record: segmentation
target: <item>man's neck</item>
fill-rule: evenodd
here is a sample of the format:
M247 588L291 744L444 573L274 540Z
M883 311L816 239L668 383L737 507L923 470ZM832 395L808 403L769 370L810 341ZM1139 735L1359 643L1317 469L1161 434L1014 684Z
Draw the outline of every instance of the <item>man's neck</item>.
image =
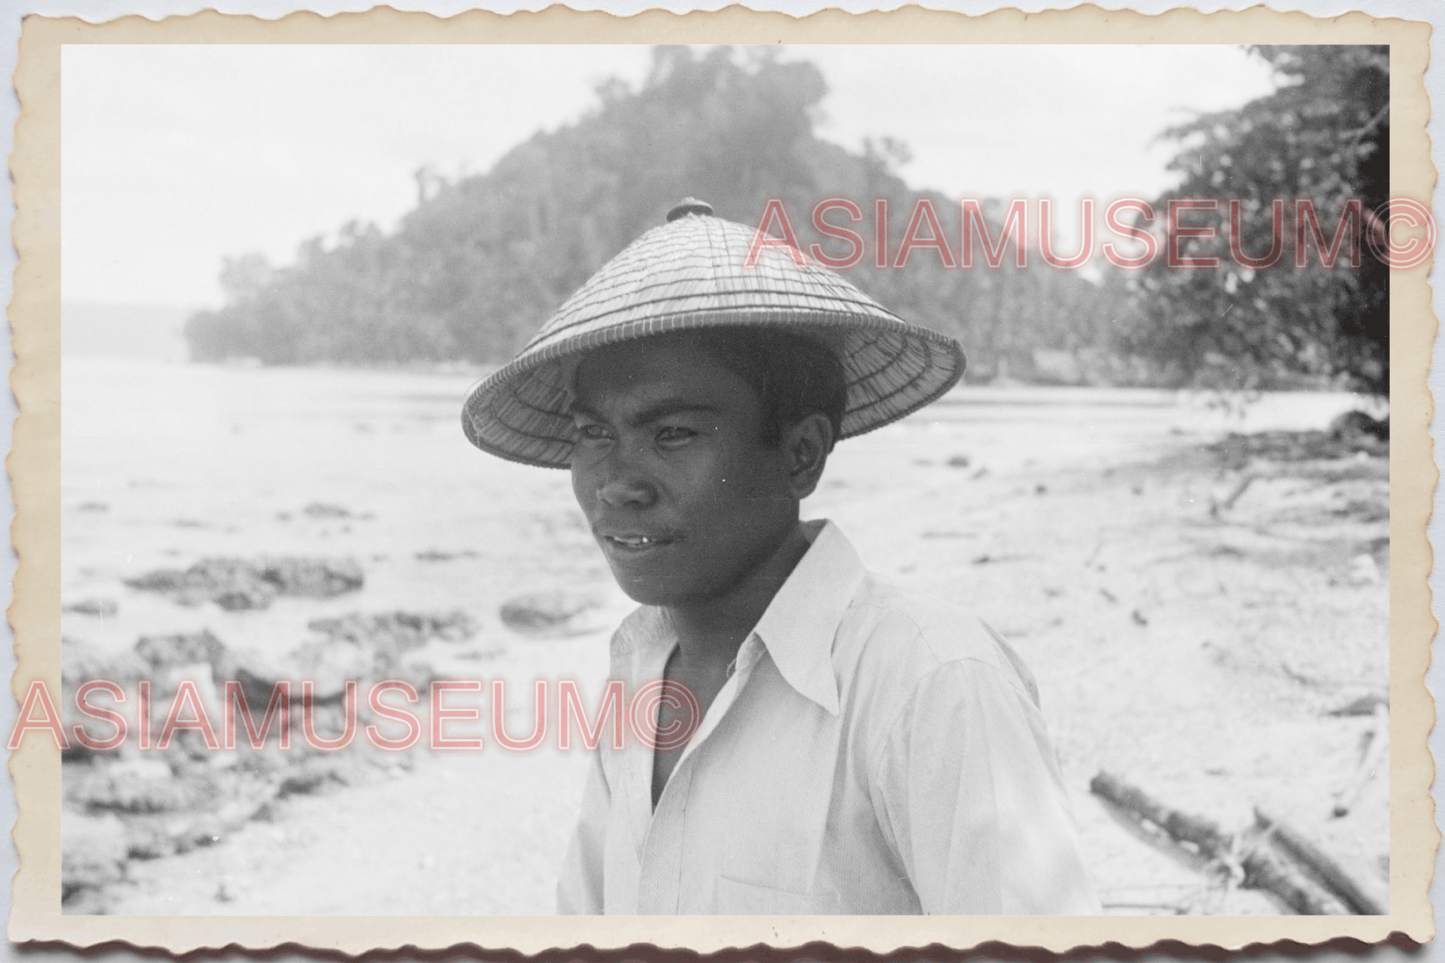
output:
M708 672L725 671L778 592L810 546L803 524L796 522L770 554L741 581L724 595L693 604L669 607L668 612L678 636L681 660L694 671Z

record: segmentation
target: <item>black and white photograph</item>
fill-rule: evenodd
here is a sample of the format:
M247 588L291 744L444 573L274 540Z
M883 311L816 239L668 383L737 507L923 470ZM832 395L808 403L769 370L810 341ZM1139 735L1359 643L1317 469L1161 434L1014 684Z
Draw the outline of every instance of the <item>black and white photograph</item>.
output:
M1388 916L1391 911L1391 293L1431 258L1436 228L1428 204L1391 186L1392 52L1390 44L473 44L67 43L61 54L59 690L31 683L9 740L60 747L60 913L76 917L982 916Z

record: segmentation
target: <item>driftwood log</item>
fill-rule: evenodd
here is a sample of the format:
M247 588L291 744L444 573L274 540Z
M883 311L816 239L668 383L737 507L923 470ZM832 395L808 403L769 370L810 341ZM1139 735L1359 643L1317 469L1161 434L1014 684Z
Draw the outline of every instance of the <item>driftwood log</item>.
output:
M1387 915L1387 901L1376 887L1360 880L1345 870L1338 862L1290 824L1260 808L1255 808L1256 823L1280 850L1286 853L1323 887L1343 901L1351 912L1364 915Z
M1138 788L1107 772L1101 772L1091 780L1090 788L1093 793L1137 819L1152 823L1189 851L1221 866L1228 866L1236 862L1243 874L1242 886L1268 892L1292 912L1302 915L1342 915L1350 912L1343 902L1315 884L1270 848L1257 840L1239 837L1226 833L1208 819L1171 808L1157 801Z

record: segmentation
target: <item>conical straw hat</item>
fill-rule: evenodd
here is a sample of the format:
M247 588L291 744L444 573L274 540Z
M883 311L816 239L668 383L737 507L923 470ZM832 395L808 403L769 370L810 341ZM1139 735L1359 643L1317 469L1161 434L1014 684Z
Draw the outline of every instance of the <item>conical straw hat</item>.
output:
M467 438L477 447L507 459L545 467L568 467L575 437L570 380L578 356L599 346L679 330L736 325L770 326L817 338L833 350L841 361L849 385L840 438L854 437L900 418L935 400L959 381L966 363L962 348L956 340L900 319L836 274L794 250L776 246L764 247L751 266L745 264L755 239L755 229L712 216L710 205L689 198L671 210L666 224L650 230L609 261L559 308L514 360L472 387L465 402L462 421Z

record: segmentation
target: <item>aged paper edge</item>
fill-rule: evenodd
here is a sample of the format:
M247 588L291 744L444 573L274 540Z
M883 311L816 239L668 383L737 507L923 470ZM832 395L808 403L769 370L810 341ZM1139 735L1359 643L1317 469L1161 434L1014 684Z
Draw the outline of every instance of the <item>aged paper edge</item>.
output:
M25 18L15 83L21 106L11 163L17 212L12 234L20 257L9 312L17 361L10 379L19 409L8 464L17 508L11 538L19 559L10 614L18 665L11 684L17 702L33 679L60 691L60 58L62 44L117 43L1112 43L1391 43L1391 193L1430 204L1435 178L1426 129L1430 106L1424 83L1431 27L1425 23L1353 13L1325 20L1297 12L1176 10L1154 16L1089 6L1030 14L1011 8L977 16L912 8L855 15L832 9L801 18L733 6L717 12L680 15L656 10L625 18L555 6L540 12L503 15L475 11L446 18L385 8L326 16L303 11L274 20L206 12L154 21L135 15L96 25L77 18ZM1058 952L1079 947L1144 948L1162 941L1235 949L1284 941L1314 945L1343 938L1375 944L1395 936L1423 943L1435 935L1428 890L1438 839L1430 787L1434 770L1426 739L1436 713L1424 679L1435 629L1427 581L1433 558L1426 532L1437 475L1428 428L1434 408L1427 379L1435 330L1426 265L1392 273L1391 624L1391 914L1379 917L589 917L70 917L60 913L60 760L52 743L32 737L10 759L19 815L13 834L21 865L13 881L9 939L89 946L116 941L178 952L235 945L256 949L290 944L343 953L409 946L424 950L464 946L532 953L560 947L620 948L643 943L705 951L760 945L787 947L817 941L880 952L931 945L964 949L991 942Z

